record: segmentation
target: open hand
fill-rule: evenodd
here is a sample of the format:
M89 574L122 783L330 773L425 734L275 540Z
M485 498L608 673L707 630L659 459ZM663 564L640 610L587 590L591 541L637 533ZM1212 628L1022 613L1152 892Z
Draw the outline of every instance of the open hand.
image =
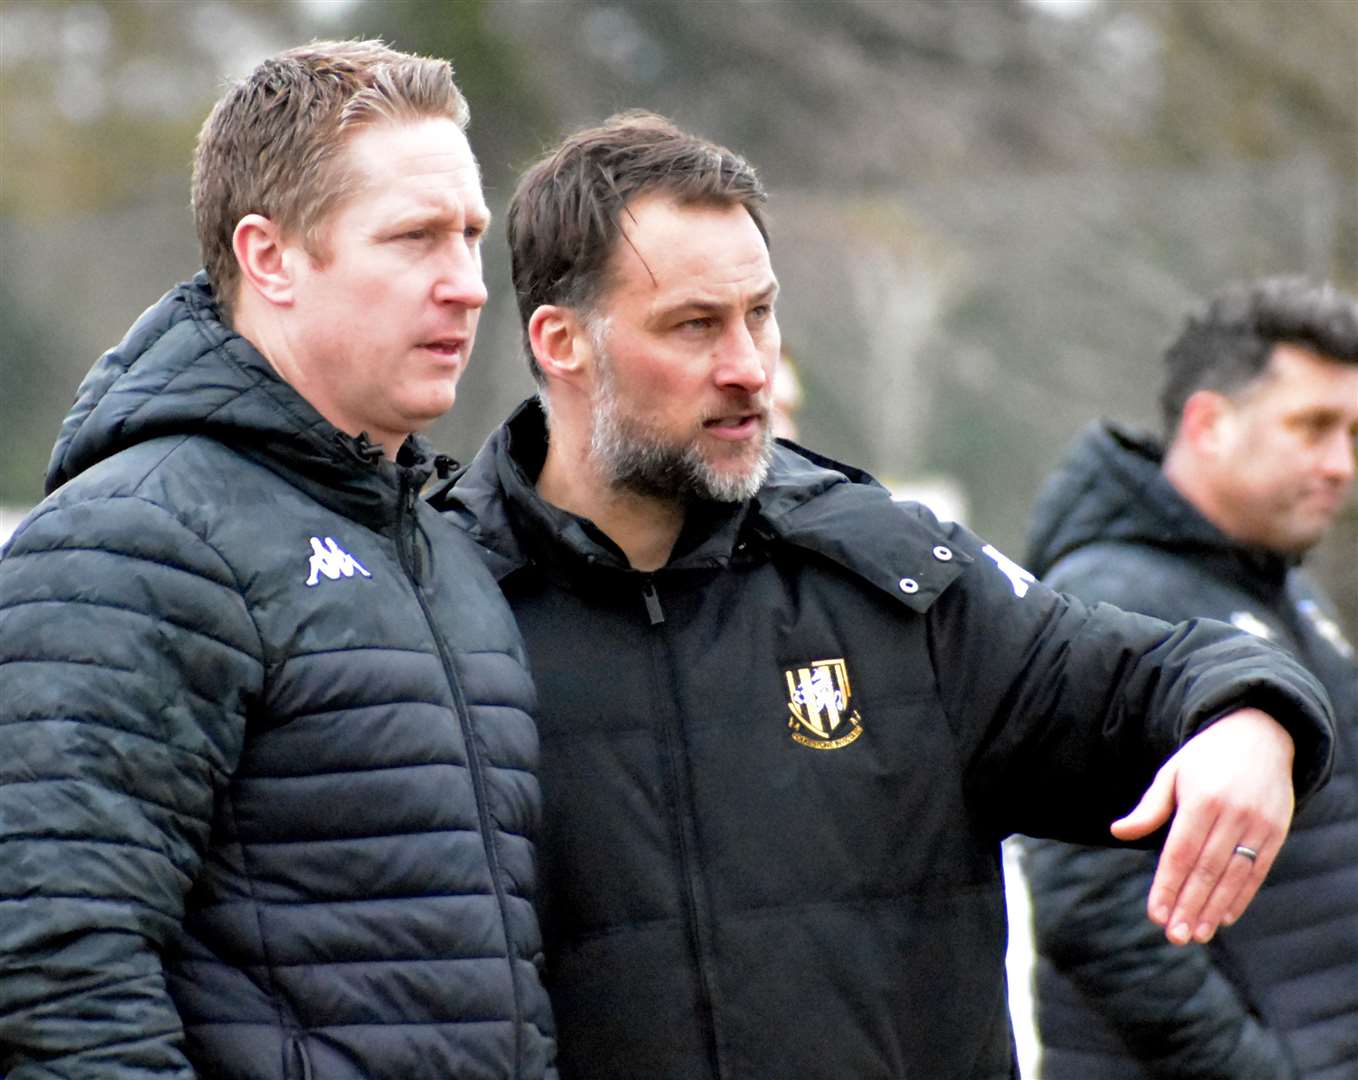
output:
M1174 817L1149 894L1148 915L1165 929L1168 940L1175 944L1209 941L1220 925L1229 925L1239 918L1263 882L1289 830L1294 806L1292 779L1293 741L1284 729L1266 713L1253 708L1234 711L1191 738L1164 764L1134 810L1111 826L1112 835L1127 841L1146 836Z

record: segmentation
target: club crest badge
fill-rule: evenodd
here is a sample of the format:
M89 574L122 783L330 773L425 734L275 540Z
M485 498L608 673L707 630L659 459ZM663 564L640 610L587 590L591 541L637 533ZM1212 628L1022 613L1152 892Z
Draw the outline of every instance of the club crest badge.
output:
M788 723L792 739L803 746L823 750L839 749L853 743L863 732L861 717L853 704L852 690L845 660L841 659L817 660L784 669L788 695L789 718Z
M1308 598L1300 601L1297 606L1298 610L1312 625L1318 634L1323 638L1343 657L1348 660L1354 659L1355 653L1354 647L1347 639L1338 623L1333 619L1313 600Z

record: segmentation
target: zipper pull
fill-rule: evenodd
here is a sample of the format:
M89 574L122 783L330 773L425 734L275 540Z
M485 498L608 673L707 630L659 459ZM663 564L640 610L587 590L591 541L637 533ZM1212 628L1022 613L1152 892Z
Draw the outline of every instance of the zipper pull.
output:
M659 625L665 622L663 611L652 579L648 578L642 590L642 596L645 603L651 626Z
M421 548L421 531L419 526L417 513L418 491L409 474L403 474L401 479L403 508L405 521L401 522L400 527L402 534L401 542L406 543L408 537L408 549L410 556L413 578L416 584L422 584L424 576L423 560Z

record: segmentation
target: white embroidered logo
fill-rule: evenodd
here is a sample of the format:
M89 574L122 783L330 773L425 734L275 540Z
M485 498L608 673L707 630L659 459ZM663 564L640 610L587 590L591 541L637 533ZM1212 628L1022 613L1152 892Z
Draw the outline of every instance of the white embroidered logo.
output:
M1322 610L1314 600L1304 599L1297 604L1298 611L1310 621L1318 633L1326 640L1346 659L1353 660L1355 653L1354 647L1346 638L1340 626Z
M1029 590L1029 585L1036 580L1034 575L1000 552L990 544L986 544L981 549L983 553L992 559L1000 570L1009 580L1016 597L1023 598Z
M333 538L327 537L323 540L313 536L310 540L312 552L309 562L310 573L305 583L308 587L317 585L321 576L337 581L341 576L351 578L357 573L366 578L372 575L353 556L341 549Z
M1270 626L1252 612L1242 610L1231 613L1228 620L1234 626L1257 637L1267 640L1272 640L1276 637Z
M818 667L811 671L810 679L802 681L801 685L790 693L791 700L796 704L806 706L811 713L815 714L823 710L838 712L842 712L846 704L843 693L835 683L831 669L827 667Z

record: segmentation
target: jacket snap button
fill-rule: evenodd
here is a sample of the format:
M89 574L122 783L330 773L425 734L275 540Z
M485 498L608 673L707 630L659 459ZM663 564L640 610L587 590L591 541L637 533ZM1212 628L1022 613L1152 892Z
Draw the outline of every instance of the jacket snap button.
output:
M915 580L909 577L900 579L899 584L901 591L907 594L913 594L919 591L919 583Z
M953 553L947 546L939 545L933 548L933 554L936 559L940 561L950 561L953 557Z

